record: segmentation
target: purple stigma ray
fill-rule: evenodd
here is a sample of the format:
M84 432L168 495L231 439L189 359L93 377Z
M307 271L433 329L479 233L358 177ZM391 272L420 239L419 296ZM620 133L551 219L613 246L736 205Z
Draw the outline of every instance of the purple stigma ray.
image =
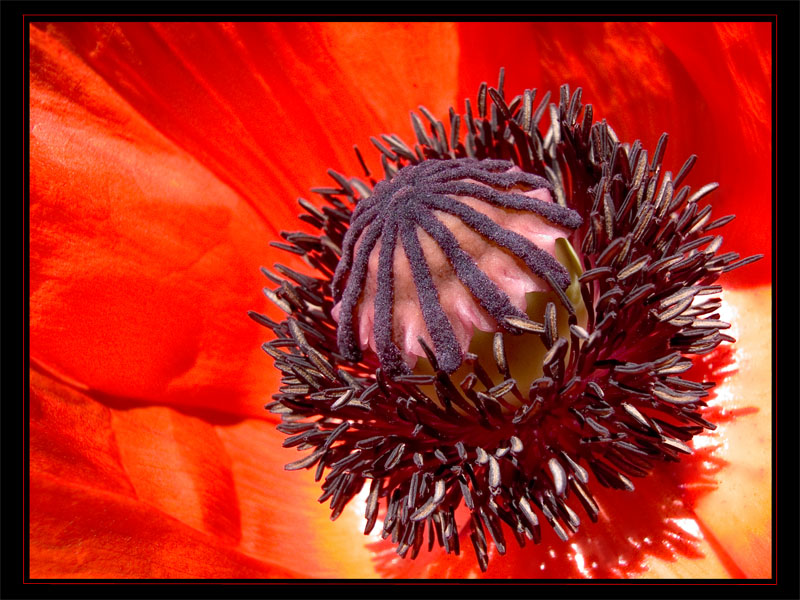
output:
M387 283L377 288L375 301L374 334L377 354L384 369L390 376L410 373L410 369L406 366L401 352L392 339L392 310L394 295L394 289L393 285L394 275L392 268L396 246L399 224L395 221L389 224L383 233L379 255L378 274L379 280Z
M553 186L549 181L540 176L522 171L514 171L508 172L508 161L486 159L481 163L491 163L485 171L477 172L469 168L457 167L448 171L445 176L438 178L442 182L455 181L468 178L495 187L506 189L522 183L530 185L533 189L545 188L553 192Z
M515 193L502 193L488 187L460 181L436 186L433 191L444 194L463 196L468 196L489 202L493 205L505 208L535 212L551 222L573 229L579 227L583 222L580 215L555 203L546 202Z
M546 274L554 274L554 280L560 288L565 288L570 284L569 276L555 258L547 252L538 247L522 235L499 226L490 218L476 210L462 203L443 201L438 196L431 199L431 208L457 216L468 226L488 239L507 249L524 261L527 267L536 275L546 280Z
M353 216L348 231L353 233L345 237L342 247L342 254L339 262L349 263L353 261L353 253L357 242L361 234L366 227L372 224L379 224L373 217L377 210L375 206L376 210L367 212L357 218ZM339 297L343 281L347 275L347 271L337 269L331 285L334 296ZM382 223L383 217L379 215L378 220Z
M451 324L447 318L441 305L438 292L433 282L429 268L422 251L415 225L407 222L402 225L402 243L411 267L424 320L433 341L435 354L440 367L447 372L452 372L459 367L463 359L462 353Z
M500 324L505 316L526 317L524 313L512 305L507 295L482 271L478 268L473 258L461 248L455 236L435 216L433 212L426 208L415 215L415 222L429 235L436 241L450 262L457 276L477 299L483 308Z
M545 178L522 171L512 171L514 164L507 160L462 158L446 160L431 159L401 169L391 178L377 183L371 195L358 202L342 244L342 254L331 284L334 300L341 302L337 335L338 350L349 360L358 360L362 354L354 326L359 301L363 294L370 256L378 240L382 240L378 261L373 329L376 352L383 368L391 377L410 372L401 351L393 340L394 273L393 258L399 236L409 263L424 322L433 343L436 360L446 372L452 372L460 366L463 356L452 326L443 308L416 231L417 226L427 233L443 251L455 274L486 312L500 325L507 316L526 317L524 313L513 305L507 295L480 269L472 256L461 248L456 237L433 213L437 210L455 216L480 235L520 259L533 274L562 288L569 284L569 273L552 256L521 235L501 226L488 217L459 200L456 196L468 196L496 207L533 213L559 226L575 230L583 222L578 213L557 204L506 190L518 185L531 190L554 188Z
M361 356L360 348L353 327L355 316L354 310L361 294L361 288L367 273L369 255L377 242L382 232L378 227L366 231L361 245L355 257L354 265L341 299L341 314L337 330L337 343L340 351L348 360L359 360Z

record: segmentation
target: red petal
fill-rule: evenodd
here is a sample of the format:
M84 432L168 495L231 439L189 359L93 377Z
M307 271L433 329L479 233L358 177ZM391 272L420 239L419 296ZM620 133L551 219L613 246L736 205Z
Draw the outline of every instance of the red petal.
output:
M135 498L135 491L123 469L112 425L112 415L110 409L34 371L31 374L30 403L30 462L31 478L35 479L35 474L47 475L131 498Z
M142 465L124 462L126 451L113 427L114 411L35 372L31 376L31 409L30 568L32 578L80 577L84 578L239 577L296 577L296 571L255 560L226 543L162 511L153 497L141 496L142 488L135 472ZM181 483L182 472L169 469L169 454L160 453L151 457L161 468L161 482ZM198 492L190 485L185 496L190 498ZM236 508L232 506L220 507L220 515Z
M263 563L225 546L143 503L114 493L78 486L68 481L44 475L30 480L30 573L32 578L232 578L291 578L299 576L296 572Z
M710 109L710 122L699 134L706 137L708 149L699 158L711 157L715 151L719 157L718 165L710 176L721 184L719 196L712 201L723 214L736 213L740 216L722 231L731 248L744 256L761 253L766 257L754 265L731 272L727 280L743 286L771 282L772 207L778 205L771 195L772 168L771 153L772 109L771 96L771 31L769 23L740 23L686 24L679 28L659 23L652 25L653 31L686 68L703 101ZM686 43L687 38L694 43Z
M212 423L162 407L111 409L34 371L32 375L31 438L31 571L33 577L225 577L248 578L279 577L375 577L368 550L357 529L362 525L354 511L347 511L337 523L330 524L328 508L314 501L320 490L309 472L299 476L285 472L282 465L297 458L296 452L279 448L284 436L268 423L248 419L237 424ZM329 549L348 535L358 542L333 553Z
M270 255L264 242L270 235L254 211L234 193L146 123L108 87L61 46L33 28L31 66L31 356L34 361L102 393L133 400L201 406L243 414L261 414L264 400L276 386L277 377L268 366L258 344L266 337L245 313L265 303L259 291L264 281L257 268Z

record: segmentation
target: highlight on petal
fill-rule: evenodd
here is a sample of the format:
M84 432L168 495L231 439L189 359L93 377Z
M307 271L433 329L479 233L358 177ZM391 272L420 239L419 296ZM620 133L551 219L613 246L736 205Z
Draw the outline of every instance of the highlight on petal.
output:
M274 451L280 444L282 437L270 424L248 420L230 427L217 427L218 435L233 463L232 470L238 494L238 507L241 515L242 535L239 547L250 556L267 559L286 568L301 571L306 578L367 579L381 577L374 565L372 553L363 540L363 515L353 510L345 511L335 522L331 522L329 507L318 502L319 484L313 480L313 473L287 473L283 466L301 456L293 450Z
M715 398L709 404L720 424L717 430L706 435L705 443L714 445L714 455L726 464L717 477L717 489L696 499L695 511L698 518L715 538L719 548L726 553L748 578L768 578L772 576L771 554L772 500L772 441L770 433L773 420L771 386L772 369L771 352L771 329L772 294L770 286L762 286L747 290L736 290L723 293L722 317L733 324L731 334L738 340L734 363L728 368L716 390Z

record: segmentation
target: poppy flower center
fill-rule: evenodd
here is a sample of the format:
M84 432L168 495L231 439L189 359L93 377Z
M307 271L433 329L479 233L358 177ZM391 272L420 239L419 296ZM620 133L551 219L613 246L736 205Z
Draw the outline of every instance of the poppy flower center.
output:
M383 368L391 375L410 372L418 356L424 356L420 339L433 348L439 366L450 374L461 365L475 328L488 332L508 325L508 318L525 319L526 293L547 289L547 280L563 289L570 283L566 269L553 257L556 237L564 237L583 223L579 214L552 201L552 186L546 179L517 169L510 161L465 159L433 160L402 168L391 180L378 183L372 195L358 203L352 217L333 282L334 298L339 299L332 313L338 324L338 344L343 355L354 361L360 357L359 350L369 346L378 354Z
M413 150L394 135L372 140L380 151L386 179L367 183L329 171L338 187L316 189L327 204L321 209L302 199L303 220L320 229L319 235L286 232L278 246L302 257L318 274L313 277L276 264L280 275L264 272L278 287L264 292L288 316L281 323L254 312L250 315L277 335L263 346L282 374L282 387L267 408L283 418L284 446L310 451L285 469L315 468L334 519L364 487L368 487L365 534L382 518L381 537L391 538L400 556L417 556L425 540L458 554L462 538L469 537L482 570L489 564L489 538L503 555L509 530L522 547L528 539L540 543L544 522L563 541L579 529L581 509L593 522L601 515L592 486L634 490L633 479L647 477L660 461L674 461L693 450L687 443L701 430L715 428L701 414L712 383L681 378L692 366L691 356L705 354L731 339L719 317L716 279L722 273L760 258L717 253L723 238L709 233L733 218L710 219L711 208L698 202L717 186L708 185L692 193L682 182L695 160L691 157L675 177L661 168L667 138L664 134L651 158L639 143L622 144L607 123L592 123L592 109L563 86L558 104L548 104L549 92L535 110L530 90L507 103L499 89L480 88L476 119L469 104L463 117L450 110L450 133L426 111L431 133L412 115L418 143ZM524 294L537 288L551 294L539 324L525 313ZM561 236L576 243L571 274L552 256ZM467 350L474 329L493 331L489 351L478 355ZM512 356L522 356L524 368L541 371L531 383L519 376ZM411 372L410 367L423 353L433 373ZM552 123L543 137L537 124L547 109ZM525 352L526 346L544 345L544 356ZM462 118L467 130L463 142L458 135Z

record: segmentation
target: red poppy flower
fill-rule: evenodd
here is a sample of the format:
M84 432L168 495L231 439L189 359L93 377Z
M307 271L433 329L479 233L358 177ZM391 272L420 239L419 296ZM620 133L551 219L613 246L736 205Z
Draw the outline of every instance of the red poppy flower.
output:
M653 149L662 130L671 133L667 161L677 169L692 152L700 156L689 183L720 182L714 214L741 213L725 230L726 245L743 255L765 253L763 261L726 275L723 298L738 341L731 353L713 353L705 365L721 382L710 405L720 428L695 440L698 459L660 470L631 493L600 491L605 514L567 544L530 546L493 559L487 577L619 576L672 577L768 577L770 573L770 122L770 25L724 23L446 23L184 24L39 23L31 29L30 388L30 571L32 577L332 578L369 577L469 577L478 572L470 549L458 557L424 553L415 561L388 561L382 548L360 533L364 522L354 508L332 523L310 473L285 473L283 465L295 459L262 406L277 389L278 375L259 348L264 332L246 318L246 310L263 308L261 266L288 259L267 244L282 230L301 229L294 199L324 180L327 167L355 175L361 171L351 145L369 148L369 136L391 131L411 139L408 111L422 104L441 117L505 65L511 95L531 87L556 91L563 81L578 87L621 137ZM653 528L652 508L670 523Z

